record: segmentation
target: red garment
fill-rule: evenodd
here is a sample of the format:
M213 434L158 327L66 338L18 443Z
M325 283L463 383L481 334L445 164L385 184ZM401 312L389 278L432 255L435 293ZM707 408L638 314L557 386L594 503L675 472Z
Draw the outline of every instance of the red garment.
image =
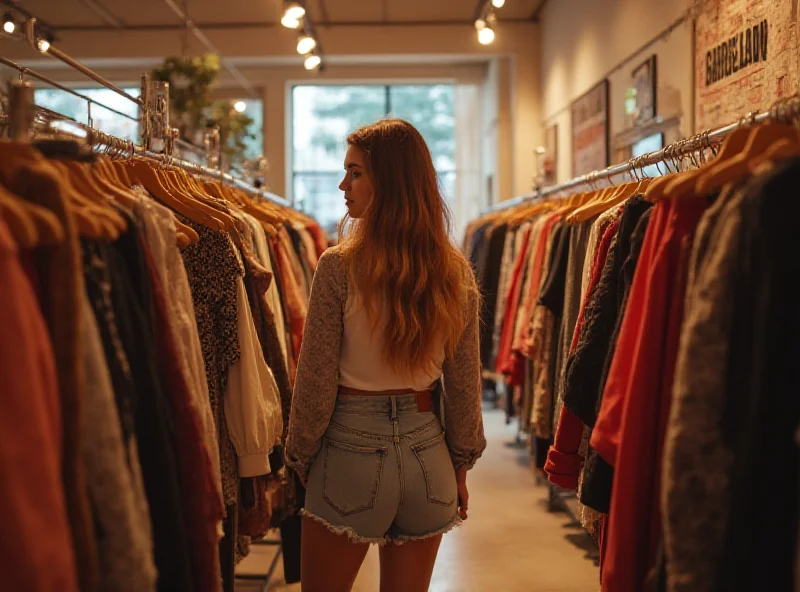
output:
M0 569L4 589L34 592L78 592L78 586L71 530L68 521L61 470L62 460L62 424L53 348L36 296L17 256L17 248L6 225L0 217L0 375L2 379L2 410L0 418L0 506L3 510L3 520L0 526Z
M184 509L184 524L191 546L193 572L198 591L217 592L221 576L219 572L217 526L224 516L224 505L216 482L210 452L205 443L198 411L191 401L192 396L180 363L179 354L173 335L167 328L169 324L167 305L155 264L149 249L142 245L151 283L157 329L155 333L156 356L165 392L168 396L175 420L174 424L181 496Z
M524 348L525 338L528 333L533 312L542 278L542 272L546 250L547 238L552 227L560 216L551 216L543 225L536 244L528 262L530 267L528 272L530 276L527 293L523 295L521 304L522 308L523 321L518 328L516 326L512 339L511 351L507 367L507 385L515 387L522 387L525 379L525 365L526 357L523 352Z
M561 409L553 445L550 448L544 469L550 482L564 489L577 490L579 482L579 478L584 459L579 453L583 437L584 425L564 404ZM572 338L570 349L571 354L576 348L583 325L586 305L598 284L613 240L617 234L621 222L617 220L608 225L598 245L592 265L589 283L586 290Z
M241 488L249 488L248 496L253 495L252 499L244 502L244 492L240 498L240 505L238 513L238 521L239 535L248 536L254 539L261 539L269 532L272 515L269 496L269 484L272 477L268 474L255 477L242 479ZM249 506L250 501L253 505Z
M671 400L671 388L678 348L686 282L687 260L692 235L707 204L703 198L688 198L680 200L663 200L654 207L633 281L599 415L591 440L592 445L615 469L602 578L603 589L608 592L639 592L644 588L648 570L654 565L660 532L660 506L658 502L663 441Z
M514 263L509 290L505 305L505 311L501 333L499 349L496 362L496 371L506 373L506 367L509 359L516 321L516 315L519 305L524 274L523 271L526 260L527 249L531 232L530 224L523 232L521 244Z
M280 276L284 302L287 310L287 320L292 340L292 348L293 355L291 359L287 360L290 373L290 381L294 384L297 360L301 349L303 332L307 313L307 306L302 297L301 290L294 273L291 260L290 261L284 242L276 235L273 239L273 245L276 255L277 271Z
M514 351L529 359L534 359L535 355L533 348L532 336L530 320L532 319L534 310L537 304L538 294L542 280L542 276L549 237L553 227L560 219L560 215L554 214L546 221L539 238L534 257L531 280L526 300L524 315L525 321L522 328L522 333L514 343ZM523 359L519 358L519 364L523 365Z
M308 231L311 235L315 243L317 259L318 260L327 249L328 245L326 234L318 224L314 223L309 223L306 227Z

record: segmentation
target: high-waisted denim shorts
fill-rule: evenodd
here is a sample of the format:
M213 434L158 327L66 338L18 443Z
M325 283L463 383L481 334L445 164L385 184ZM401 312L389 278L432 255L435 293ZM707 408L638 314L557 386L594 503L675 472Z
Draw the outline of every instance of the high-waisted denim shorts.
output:
M349 535L352 541L383 544L388 542L401 543L442 534L458 524L456 476L440 421L433 412L419 412L414 395L383 396L379 395L355 396L339 396L319 453L310 470L304 515L321 522L333 532Z

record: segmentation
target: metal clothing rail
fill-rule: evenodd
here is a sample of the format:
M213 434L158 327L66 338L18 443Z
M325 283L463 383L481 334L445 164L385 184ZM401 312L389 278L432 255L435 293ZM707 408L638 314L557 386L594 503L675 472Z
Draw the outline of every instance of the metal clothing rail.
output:
M17 70L22 76L29 76L47 84L57 89L79 98L87 102L90 106L95 105L115 114L126 118L137 123L139 119L117 110L65 86L31 69L20 65L4 57L0 57L0 63L8 67Z
M697 134L689 138L680 140L664 148L603 169L577 177L563 183L542 189L530 194L521 196L496 204L483 213L507 210L536 199L543 198L585 185L592 186L599 181L604 179L611 185L611 178L630 173L632 179L644 167L665 163L668 169L670 161L678 168L677 161L705 150L717 146L732 132L745 125L751 126L771 122L792 122L800 113L800 97L796 96L775 103L768 111L750 113L733 123Z
M51 44L44 52L38 46L38 40L36 37L36 18L29 18L25 23L24 27L26 39L33 49L60 60L74 69L79 71L101 85L138 105L140 108L144 108L144 103L141 98L134 97L123 90L92 70L72 58Z

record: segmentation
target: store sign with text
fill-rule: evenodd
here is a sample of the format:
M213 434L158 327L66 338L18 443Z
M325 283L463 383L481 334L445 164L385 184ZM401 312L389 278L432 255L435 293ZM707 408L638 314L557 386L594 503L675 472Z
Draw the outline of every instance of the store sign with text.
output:
M696 79L695 130L703 130L730 123L753 111L768 109L777 101L797 93L800 80L798 48L796 0L707 0L700 6L695 29L695 71Z

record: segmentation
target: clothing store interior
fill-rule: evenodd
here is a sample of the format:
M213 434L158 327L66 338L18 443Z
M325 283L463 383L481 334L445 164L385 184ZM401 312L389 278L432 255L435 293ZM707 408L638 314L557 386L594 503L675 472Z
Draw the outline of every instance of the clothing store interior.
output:
M313 278L320 258L339 241L339 223L348 211L339 185L349 132L390 115L411 122L426 140L452 220L451 241L471 263L480 293L481 404L487 447L469 474L470 518L443 538L429 587L432 592L679 592L800 591L798 499L800 390L795 370L800 313L788 300L800 271L800 200L788 194L800 185L800 25L794 0L247 0L0 0L0 400L1 589L11 592L211 592L300 591L304 487L284 453ZM380 590L379 547L371 546L352 588L356 592Z

